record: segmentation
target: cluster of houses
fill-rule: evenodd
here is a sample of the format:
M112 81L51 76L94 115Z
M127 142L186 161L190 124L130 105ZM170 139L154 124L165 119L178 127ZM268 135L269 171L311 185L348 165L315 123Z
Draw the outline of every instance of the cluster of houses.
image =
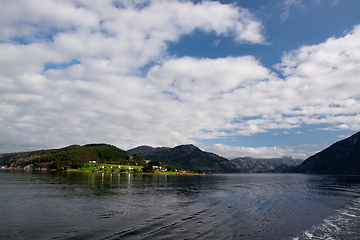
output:
M112 168L116 169L120 169L122 167L120 165L108 166L104 167L106 166L101 165L97 167L102 169L107 168L112 169ZM133 168L128 166L126 166L125 169L128 170L133 170Z
M98 168L103 169L105 168L114 169L112 168L117 169L121 169L121 166L119 165L110 166L110 165L105 167L104 165L99 165ZM129 166L125 167L126 170L132 170L135 168L133 168ZM89 161L90 164L96 164L96 161Z
M167 168L163 167L156 166L152 166L153 170L157 171L157 170L165 172L167 171Z
M99 165L98 168L102 169L106 168L113 169L121 169L121 166L119 165L110 166L109 164L109 166ZM155 171L159 171L166 172L167 170L167 168L166 167L156 166L152 166L153 170ZM126 166L125 169L128 170L133 170L133 168L129 166ZM96 161L89 161L90 164L96 164ZM145 160L146 163L148 163L152 160ZM177 171L176 169L175 171Z

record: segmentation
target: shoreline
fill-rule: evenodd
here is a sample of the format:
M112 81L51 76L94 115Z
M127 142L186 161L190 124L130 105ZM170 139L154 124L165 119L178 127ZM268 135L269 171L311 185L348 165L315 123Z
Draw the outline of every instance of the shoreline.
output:
M2 169L5 170L12 170L39 171L43 171L54 172L58 171L71 172L78 172L97 173L108 173L127 174L132 174L151 175L195 175L200 176L209 175L209 174L202 173L204 174L194 173L173 173L175 172L167 173L166 172L160 173L155 173L137 172L123 172L101 171L92 171L74 170L65 170L47 169L40 169L22 168L17 168L1 167L0 170Z
M106 172L102 171L97 171L95 172L91 171L73 170L64 170L62 171L71 172L83 172L100 173L110 173L127 174L134 174L151 175L206 175L205 173L201 174L197 173L172 173L174 172L168 173L165 172L161 173L155 173L137 172L114 172L110 171ZM209 175L208 173L207 175Z

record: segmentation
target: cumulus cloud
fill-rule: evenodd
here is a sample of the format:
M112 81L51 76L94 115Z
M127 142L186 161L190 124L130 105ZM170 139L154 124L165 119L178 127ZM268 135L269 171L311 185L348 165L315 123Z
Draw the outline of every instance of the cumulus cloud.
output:
M80 1L66 0L62 1L42 0L37 1L22 0L18 1L2 1L0 40L8 43L8 46L3 46L1 50L13 57L6 60L6 66L18 66L42 68L45 63L55 63L68 62L75 59L91 69L95 66L100 66L104 70L125 74L147 64L152 61L159 61L166 52L166 41L177 41L181 35L188 34L197 29L207 32L214 32L218 35L232 36L236 41L252 43L264 43L263 26L248 10L230 5L223 5L217 2L205 2L197 4L190 2L167 1L155 0L147 3L132 1ZM22 60L27 64L18 64L10 60L18 61L20 58L17 52L28 51L27 58ZM24 46L19 46L13 42L28 43ZM39 68L30 70L39 72Z
M359 129L359 115L356 109L359 109L359 105L360 73L359 63L360 57L360 45L357 40L360 36L360 26L355 26L353 31L340 38L330 38L326 41L318 45L304 46L297 50L292 51L285 54L281 63L276 66L283 74L286 80L284 84L288 90L292 89L292 99L302 102L295 103L289 113L294 116L303 116L302 121L309 124L318 123L329 123L333 124L339 122L346 124L349 128L354 130Z
M359 129L360 120L359 107L359 40L360 27L356 26L353 31L340 38L331 38L321 44L303 47L285 54L281 62L276 66L283 75L278 75L262 65L254 56L237 56L214 59L186 57L178 58L169 56L166 51L168 41L178 41L183 34L191 34L196 29L232 38L240 44L264 44L263 26L248 10L234 6L205 1L197 4L185 1L135 1L67 1L23 1L1 1L0 56L1 132L0 151L4 152L66 146L73 143L107 142L126 149L144 144L155 146L173 146L184 143L195 143L199 140L241 135L249 135L274 129L292 129L302 125L323 123L344 129ZM270 148L253 150L268 156L289 155L289 150Z
M170 63L162 65L168 58L166 51L167 41L177 41L182 35L192 33L195 29L231 37L240 43L264 43L262 24L247 10L233 5L223 5L217 2L205 2L199 3L155 0L147 2L141 1L74 1L70 0L58 1L45 0L35 1L22 0L18 1L1 1L1 10L0 49L2 112L1 119L3 152L15 149L61 146L71 143L83 143L95 141L111 142L126 148L142 142L146 144L174 145L178 143L189 142L189 137L197 135L201 128L195 121L201 121L207 113L188 112L189 106L174 100L173 96L163 92L160 81L157 85L149 78L141 78L141 68L148 64L157 63L162 67L167 67ZM208 128L209 124L204 124L204 129Z

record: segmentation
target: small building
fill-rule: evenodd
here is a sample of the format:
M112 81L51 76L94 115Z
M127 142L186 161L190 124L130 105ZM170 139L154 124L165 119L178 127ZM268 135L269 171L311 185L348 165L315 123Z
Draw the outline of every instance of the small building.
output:
M89 161L90 164L96 164L96 161Z
M127 165L126 170L133 170L133 168L128 166Z
M99 166L97 167L103 169L105 167L103 166Z
M151 167L155 170L159 169L159 166L153 166Z
M119 165L114 165L114 168L119 169L122 167Z
M113 166L107 166L107 168L113 168Z

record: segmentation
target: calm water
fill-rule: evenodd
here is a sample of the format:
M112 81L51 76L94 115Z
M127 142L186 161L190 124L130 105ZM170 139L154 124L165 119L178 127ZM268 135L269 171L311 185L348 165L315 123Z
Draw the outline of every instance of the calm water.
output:
M331 176L292 174L232 174L197 176L140 175L111 173L32 172L9 170L0 170L0 239L215 239L360 239L360 176Z

